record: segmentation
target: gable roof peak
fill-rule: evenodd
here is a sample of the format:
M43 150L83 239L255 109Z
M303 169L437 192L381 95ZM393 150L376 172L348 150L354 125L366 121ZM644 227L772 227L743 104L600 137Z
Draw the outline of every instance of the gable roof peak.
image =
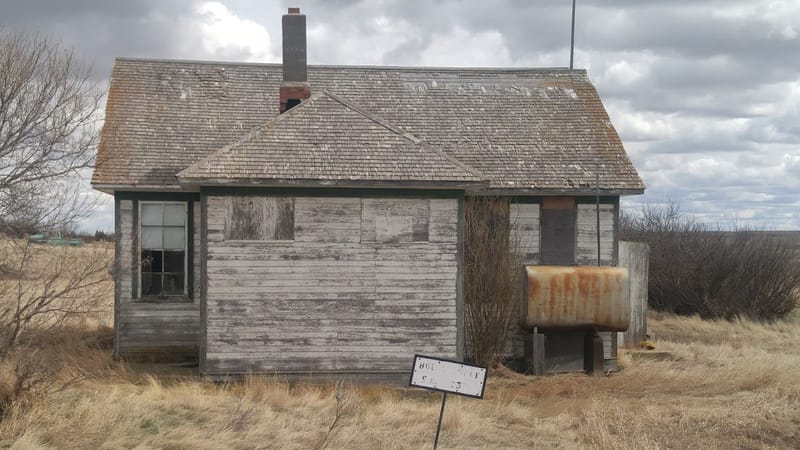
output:
M461 184L481 185L488 183L488 177L410 134L365 111L342 97L323 90L313 95L296 106L244 135L234 143L216 151L178 173L178 179L183 184L213 184L237 182L303 182L307 184L348 182L379 185L403 182L407 187Z

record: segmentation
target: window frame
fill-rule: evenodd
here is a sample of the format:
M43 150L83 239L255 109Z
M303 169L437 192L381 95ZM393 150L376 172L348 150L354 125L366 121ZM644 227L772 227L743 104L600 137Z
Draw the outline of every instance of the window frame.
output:
M189 271L194 268L189 266L189 221L194 219L188 215L190 211L189 201L159 200L139 200L137 210L137 244L136 248L137 254L137 285L136 300L140 302L165 303L189 303L193 302L190 292L189 279ZM143 252L142 231L142 207L149 204L164 205L174 204L181 205L184 207L184 246L183 251L184 267L183 294L166 295L162 297L142 294L143 283L142 276L142 256ZM163 261L162 263L162 273L163 271ZM160 251L165 252L163 248Z

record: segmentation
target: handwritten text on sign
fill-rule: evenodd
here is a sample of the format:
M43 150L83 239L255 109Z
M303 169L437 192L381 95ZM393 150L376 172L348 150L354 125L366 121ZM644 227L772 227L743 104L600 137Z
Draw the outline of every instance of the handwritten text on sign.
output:
M427 356L415 355L410 384L412 386L448 392L482 399L484 390L487 372L486 368Z

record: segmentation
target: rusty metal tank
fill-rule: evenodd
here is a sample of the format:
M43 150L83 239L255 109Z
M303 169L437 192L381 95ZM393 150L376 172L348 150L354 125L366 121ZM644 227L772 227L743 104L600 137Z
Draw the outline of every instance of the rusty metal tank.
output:
M597 329L601 331L625 331L628 327L630 315L629 288L629 269L618 267L578 266L526 266L527 277L525 325L530 328L536 327L546 330L558 330Z

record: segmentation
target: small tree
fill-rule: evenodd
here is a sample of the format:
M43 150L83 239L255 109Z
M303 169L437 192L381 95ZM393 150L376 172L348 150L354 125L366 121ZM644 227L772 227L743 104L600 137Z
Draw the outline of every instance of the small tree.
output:
M89 213L92 205L91 197L82 195L77 180L83 170L92 167L97 139L97 114L102 94L89 77L89 69L75 59L73 53L56 42L39 36L11 33L0 30L0 420L11 405L63 385L55 375L62 366L63 352L51 352L48 357L42 356L49 344L73 319L100 309L110 262L110 249L98 247L89 249L41 248L13 238L34 231L61 232L73 229L77 219Z
M39 230L56 230L67 226L87 213L91 206L89 197L80 194L75 178L82 169L90 168L94 161L99 110L102 93L89 76L89 68L76 60L72 51L64 48L57 42L42 37L7 32L0 29L0 232L18 234Z
M523 262L512 239L508 198L482 197L470 197L465 203L464 295L466 340L468 353L475 362L493 368L502 362L509 331L518 319L522 290Z

